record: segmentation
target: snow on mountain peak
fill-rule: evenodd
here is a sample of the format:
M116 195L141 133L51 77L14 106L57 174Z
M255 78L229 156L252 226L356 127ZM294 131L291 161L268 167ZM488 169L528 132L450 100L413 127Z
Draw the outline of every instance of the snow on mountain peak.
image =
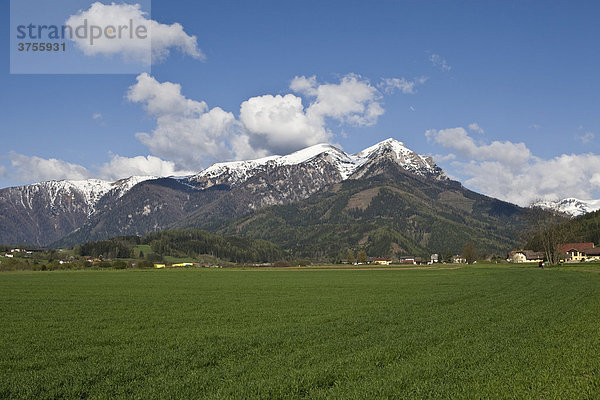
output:
M423 156L409 149L401 142L392 137L354 154L348 154L333 145L326 143L317 144L297 151L284 156L271 156L253 160L216 163L195 175L186 179L198 182L204 182L204 188L219 184L238 184L267 169L287 165L296 165L304 163L322 155L327 158L338 170L343 180L347 179L351 175L361 166L374 158L391 155L393 160L409 171L420 175L431 174L446 177L430 157Z
M44 190L47 194L49 198L49 204L53 207L61 207L62 195L69 193L76 193L83 197L86 206L90 215L94 212L97 204L108 193L113 192L118 198L122 196L134 186L143 181L157 178L152 176L134 176L113 182L98 179L47 181L19 187L15 189L22 191L25 203L32 199L32 194Z
M559 212L575 217L588 213L600 210L600 200L581 200L574 198L567 198L557 201L541 201L533 203L530 207L535 208L540 208Z
M370 159L387 154L393 155L393 160L399 164L407 170L420 175L427 174L432 174L444 177L446 176L435 163L431 157L421 155L407 148L404 143L392 138L390 138L371 146L356 154L357 157Z

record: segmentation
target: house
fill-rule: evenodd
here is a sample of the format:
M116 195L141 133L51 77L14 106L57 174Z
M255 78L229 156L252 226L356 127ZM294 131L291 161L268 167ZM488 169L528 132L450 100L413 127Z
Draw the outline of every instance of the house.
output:
M172 264L172 267L187 267L195 265L193 264L195 263L185 262L184 263L180 263Z
M430 261L431 264L436 263L440 262L439 261L439 254L435 253L433 254L431 254Z
M387 258L374 258L373 261L374 264L383 265L390 265L391 263L391 259Z
M452 257L452 263L462 264L467 263L467 262L466 258L465 258L460 255L455 255L453 256Z
M598 248L594 248L596 247L588 249L587 249L585 253L586 255L586 261L600 261L600 247Z
M416 260L415 257L411 256L403 256L405 257L400 257L399 262L402 264L416 264Z
M571 243L561 244L558 246L560 254L564 256L566 261L575 262L579 262L588 260L588 253L595 254L592 256L596 257L595 252L596 254L594 243L592 242L583 242L581 243Z
M536 263L543 262L544 258L544 252L537 252L530 250L515 250L517 251L512 251L508 253L507 261L514 263Z

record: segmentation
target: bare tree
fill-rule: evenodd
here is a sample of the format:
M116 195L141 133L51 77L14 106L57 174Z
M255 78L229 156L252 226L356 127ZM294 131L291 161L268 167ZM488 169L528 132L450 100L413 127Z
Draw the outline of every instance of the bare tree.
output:
M469 241L469 242L465 243L461 254L468 264L472 264L476 261L478 256L477 251L473 242Z
M530 228L534 231L530 235L529 243L534 247L538 247L544 252L546 259L550 265L557 265L561 258L560 245L566 242L569 236L568 226L564 223L567 219L564 214L550 210L546 210L539 208L532 208L530 216Z

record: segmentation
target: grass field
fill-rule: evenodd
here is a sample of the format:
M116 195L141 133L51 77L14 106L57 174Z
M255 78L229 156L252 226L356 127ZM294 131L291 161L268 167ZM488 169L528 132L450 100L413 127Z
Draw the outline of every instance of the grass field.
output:
M600 270L515 268L484 266L431 270L308 270L296 271L188 270L160 270L19 272L0 274L0 398L328 398L567 399L600 398Z

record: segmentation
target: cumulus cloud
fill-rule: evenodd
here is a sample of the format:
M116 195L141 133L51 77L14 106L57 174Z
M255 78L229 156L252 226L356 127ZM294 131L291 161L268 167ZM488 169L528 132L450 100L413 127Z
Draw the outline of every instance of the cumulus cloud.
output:
M479 124L475 122L468 125L468 129L473 132L481 133L482 135L485 131L478 125Z
M353 73L342 77L338 83L318 83L316 77L294 77L289 87L298 94L266 95L252 97L241 103L239 117L218 107L209 108L205 102L189 99L182 94L181 85L169 82L160 82L146 73L138 75L136 84L130 87L126 96L129 101L142 104L146 111L156 119L157 125L151 133L138 133L137 138L154 154L162 158L174 161L177 168L199 169L213 162L235 159L244 159L260 157L272 154L285 154L315 144L332 141L334 134L327 126L329 121L355 126L372 126L384 111L380 103L382 95L369 81Z
M485 161L493 160L502 162L506 166L514 170L519 169L531 159L532 155L530 151L524 143L513 143L509 141L494 141L489 144L477 144L464 128L459 127L441 130L428 130L425 134L429 140L441 145L446 148L451 150L463 159Z
M76 45L85 55L92 56L100 54L109 56L120 55L123 59L146 63L161 61L168 57L172 48L176 48L181 52L197 59L204 60L205 56L202 51L198 48L196 36L187 35L180 24L176 23L169 25L148 19L146 12L142 11L139 4L117 4L113 3L106 5L96 1L86 10L82 10L67 19L66 24L75 30L76 27L83 26L86 22L88 33L85 38L80 38L75 31L72 39Z
M68 179L86 179L92 176L90 172L87 168L80 165L71 163L53 158L47 159L35 156L27 156L13 152L9 152L9 157L12 166L19 180L28 182L35 181L42 181Z
M593 154L566 154L546 160L534 156L524 143L501 142L495 141L489 144L476 142L468 134L464 128L459 127L445 130L430 130L425 133L428 139L452 151L446 158L436 158L439 162L450 161L451 169L466 177L466 185L485 194L524 206L538 199L558 200L568 197L576 197L584 199L595 197L600 189L600 156Z
M296 92L304 95L312 100L306 111L307 118L319 120L324 124L325 118L331 118L340 122L356 126L369 126L375 124L377 120L384 112L380 102L382 95L369 81L356 74L349 74L341 78L339 84L318 84L315 77L307 78L303 76L294 78L289 87Z
M12 152L8 155L15 177L22 182L31 182L55 180L76 180L96 178L114 181L131 176L180 176L195 173L191 171L177 169L172 161L166 161L151 155L147 156L125 157L117 155L112 155L111 159L99 167L91 170L81 165L53 158L46 159L38 156L29 156ZM0 172L4 167L0 167Z
M267 95L251 98L241 104L240 113L240 120L248 133L248 143L275 153L285 153L318 143L329 141L332 135L324 126L322 118L312 113L307 114L302 103L302 99L292 94L288 94L284 96L279 95L275 96Z
M168 82L160 83L155 79L146 73L142 73L136 77L137 83L129 88L126 96L129 101L138 103L142 103L146 111L151 114L158 117L168 115L197 116L208 111L208 107L206 103L202 101L195 101L184 97L181 93L181 85Z
M386 78L382 79L378 87L386 93L391 94L398 90L404 94L415 94L416 92L415 86L423 84L429 79L426 77L421 77L411 81L404 78Z
M98 112L92 114L92 119L97 120L102 118L102 114Z
M126 157L114 155L110 161L106 163L100 168L99 175L102 179L117 180L125 177L134 176L177 176L188 175L194 173L193 171L178 170L175 166L175 163L171 161L166 161L154 156L146 156Z
M438 54L432 54L429 58L429 59L434 66L440 69L445 72L449 71L453 68L447 63L447 61Z
M168 160L173 160L178 168L197 170L213 162L232 158L233 154L228 144L229 139L238 134L239 124L232 113L225 111L218 107L209 109L205 102L188 99L181 92L181 86L168 82L160 83L155 79L144 72L137 77L137 83L130 87L126 97L129 101L142 104L149 114L153 115L158 122L152 133L137 133L136 137L149 148L152 153Z

